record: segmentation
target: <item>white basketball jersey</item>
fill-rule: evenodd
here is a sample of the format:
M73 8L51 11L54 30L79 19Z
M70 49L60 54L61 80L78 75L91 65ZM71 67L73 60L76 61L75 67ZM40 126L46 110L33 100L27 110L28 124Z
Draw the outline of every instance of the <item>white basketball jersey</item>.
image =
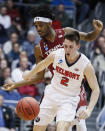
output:
M76 96L80 94L80 89L82 82L82 81L84 78L84 77L83 73L86 66L90 61L89 60L85 55L81 53L79 58L78 58L76 62L69 66L67 64L65 57L65 53L64 49L57 49L59 50L55 51L55 56L53 66L55 70L54 69L54 74L53 78L51 82L51 87L52 85L53 89L57 90L57 91L62 93L68 95Z

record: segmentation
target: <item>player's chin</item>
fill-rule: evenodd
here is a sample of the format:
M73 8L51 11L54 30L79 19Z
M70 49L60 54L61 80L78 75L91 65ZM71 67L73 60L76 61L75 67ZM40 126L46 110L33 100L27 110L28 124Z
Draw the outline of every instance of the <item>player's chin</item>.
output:
M41 32L38 32L38 34L42 37L45 35Z

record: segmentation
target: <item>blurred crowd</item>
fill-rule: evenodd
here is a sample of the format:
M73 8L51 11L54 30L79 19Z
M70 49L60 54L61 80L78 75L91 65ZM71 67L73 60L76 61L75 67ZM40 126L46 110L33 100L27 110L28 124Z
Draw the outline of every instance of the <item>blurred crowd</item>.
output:
M8 131L13 131L17 130L15 129L13 113L11 108L16 107L16 102L17 102L22 98L25 96L31 96L35 98L39 101L40 101L45 85L49 84L51 80L52 76L48 69L46 70L43 83L39 83L38 85L33 85L20 87L10 92L6 92L2 90L1 89L4 84L7 84L13 82L11 81L18 82L24 79L22 77L23 72L32 69L34 65L35 67L34 47L39 43L41 38L40 37L37 32L33 24L33 21L29 13L33 6L36 6L42 4L46 4L52 7L55 13L56 19L53 23L53 28L55 29L63 27L73 27L75 21L75 28L76 28L83 22L88 18L90 17L91 13L92 12L99 1L100 0L43 0L0 0L0 127L6 127ZM105 44L105 28L100 35L95 41L90 43L86 42L84 54L85 53L91 61L95 69L102 93L102 100L105 100ZM48 127L47 131L55 131L55 123L51 123L53 124ZM101 103L103 107L105 101ZM102 3L105 0L101 0ZM2 110L3 107L3 112Z

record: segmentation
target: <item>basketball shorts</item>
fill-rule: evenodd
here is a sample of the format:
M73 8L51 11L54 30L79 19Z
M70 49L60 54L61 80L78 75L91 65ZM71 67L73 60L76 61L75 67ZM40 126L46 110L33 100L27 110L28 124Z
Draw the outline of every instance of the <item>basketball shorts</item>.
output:
M41 126L47 125L52 122L55 116L56 116L56 122L63 121L71 122L75 117L76 111L80 97L78 96L67 96L56 91L57 90L52 90L51 88L51 93L47 92L47 94L45 91L45 95L40 106L40 111L38 116L40 119L40 121L34 121L34 125L38 125Z

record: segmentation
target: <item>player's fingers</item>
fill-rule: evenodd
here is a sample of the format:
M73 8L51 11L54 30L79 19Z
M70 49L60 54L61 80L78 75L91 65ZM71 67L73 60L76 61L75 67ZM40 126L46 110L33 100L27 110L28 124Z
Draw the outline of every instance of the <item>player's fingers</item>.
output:
M2 86L4 87L2 88L6 89L10 86L7 84L6 84Z
M71 126L73 126L79 123L81 121L77 118L75 119L71 122Z
M99 20L95 20L94 18L93 23L94 24L100 24L103 23Z
M93 26L96 27L96 20L93 20Z
M103 23L99 20L94 20L93 24L95 25L93 26L96 26L100 28L103 28Z
M96 20L94 18L93 20L93 24L94 24Z
M86 119L88 117L86 113L83 114L81 119Z
M98 21L96 22L97 26L102 26L102 22L100 21Z
M0 89L7 91L8 89L3 87Z
M88 117L86 113L84 112L86 111L82 111L79 115L80 120L81 119L84 119Z
M4 86L3 84L3 87L7 87L8 85L9 84L5 84Z
M95 19L94 18L93 23L94 25L98 23L100 23L100 21Z
M9 84L5 85L5 88L3 85L2 90L9 91L13 90L14 89L14 85L7 85Z
M89 117L86 115L85 114L84 119L87 119Z
M81 119L84 113L83 114L83 110L80 114L79 112L79 119Z

